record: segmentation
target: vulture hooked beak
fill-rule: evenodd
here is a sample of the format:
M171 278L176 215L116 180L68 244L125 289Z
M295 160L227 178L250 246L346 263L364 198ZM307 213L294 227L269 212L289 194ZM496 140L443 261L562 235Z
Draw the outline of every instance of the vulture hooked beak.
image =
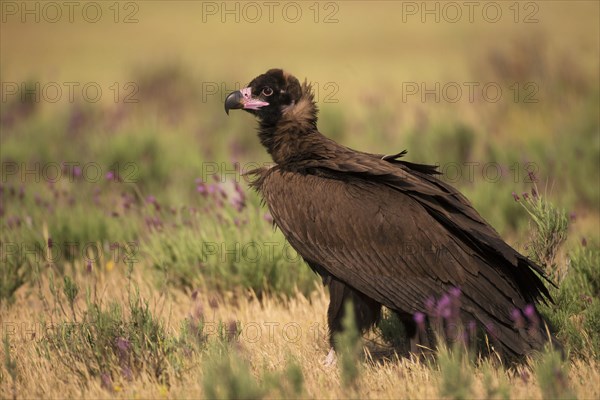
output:
M252 96L251 89L249 86L238 91L233 92L228 95L225 101L224 108L225 106L225 111L228 115L230 109L238 109L257 110L264 106L268 106L270 104Z

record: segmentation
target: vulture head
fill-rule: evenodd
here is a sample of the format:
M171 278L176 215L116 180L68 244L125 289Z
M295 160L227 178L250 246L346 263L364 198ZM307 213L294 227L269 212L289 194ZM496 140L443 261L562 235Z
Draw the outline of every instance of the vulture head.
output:
M224 105L227 115L231 109L242 109L256 116L263 126L274 126L281 122L288 120L296 122L309 121L314 125L316 121L316 110L311 87L307 83L301 84L297 78L281 69L271 69L252 80L244 89L230 93L227 97Z

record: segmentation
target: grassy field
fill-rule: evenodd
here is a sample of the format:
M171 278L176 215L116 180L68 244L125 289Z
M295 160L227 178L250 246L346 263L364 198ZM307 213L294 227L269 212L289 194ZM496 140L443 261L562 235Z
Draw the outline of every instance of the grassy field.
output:
M63 3L1 1L0 36L1 109L0 114L0 278L0 398L198 398L322 397L333 398L600 398L600 154L600 39L598 2L578 1L475 3L472 13L460 2L276 2L273 10L263 3L179 1L77 2L71 15ZM328 296L318 279L272 226L270 217L241 174L270 160L254 134L254 122L249 115L226 116L223 110L224 95L274 66L314 82L320 111L319 130L334 139L359 150L386 153L408 149L408 160L440 165L445 180L458 187L511 245L541 262L560 287L552 290L557 304L542 309L568 351L565 361L549 350L515 367L455 349L443 349L437 357L423 360L396 355L388 329L393 320L370 333L332 368L321 365L328 350L325 318Z

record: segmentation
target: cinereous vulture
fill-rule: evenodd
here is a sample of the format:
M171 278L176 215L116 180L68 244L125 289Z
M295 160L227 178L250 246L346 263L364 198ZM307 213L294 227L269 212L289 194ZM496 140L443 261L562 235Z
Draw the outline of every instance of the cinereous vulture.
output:
M507 358L519 357L542 347L547 340L546 327L533 305L541 301L552 301L543 280L544 274L540 267L508 245L478 213L461 193L438 178L436 166L411 163L401 159L405 152L387 156L357 151L339 144L320 133L317 127L317 110L311 86L280 69L272 69L250 81L248 86L227 96L224 110L242 109L256 116L259 122L258 137L274 161L273 167L255 169L253 185L266 202L274 221L291 245L323 280L330 290L328 322L332 347L335 334L341 331L346 301L351 299L358 328L365 330L377 322L384 306L395 312L404 323L409 338L417 337L419 329L417 315L429 321L450 292L460 297L460 320L486 328L495 351ZM529 319L539 319L532 334L532 324L520 324L514 314L527 309Z

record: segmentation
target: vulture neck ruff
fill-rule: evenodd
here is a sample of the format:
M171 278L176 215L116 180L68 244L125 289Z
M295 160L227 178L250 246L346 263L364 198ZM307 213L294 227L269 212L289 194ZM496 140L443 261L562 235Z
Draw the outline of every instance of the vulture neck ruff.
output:
M302 94L299 100L289 105L282 107L280 118L273 121L260 121L259 130L259 137L262 144L267 150L272 157L274 162L278 164L285 164L302 155L300 143L307 135L318 133L317 128L317 115L318 109L314 101L314 97L311 86L305 82L302 86Z

